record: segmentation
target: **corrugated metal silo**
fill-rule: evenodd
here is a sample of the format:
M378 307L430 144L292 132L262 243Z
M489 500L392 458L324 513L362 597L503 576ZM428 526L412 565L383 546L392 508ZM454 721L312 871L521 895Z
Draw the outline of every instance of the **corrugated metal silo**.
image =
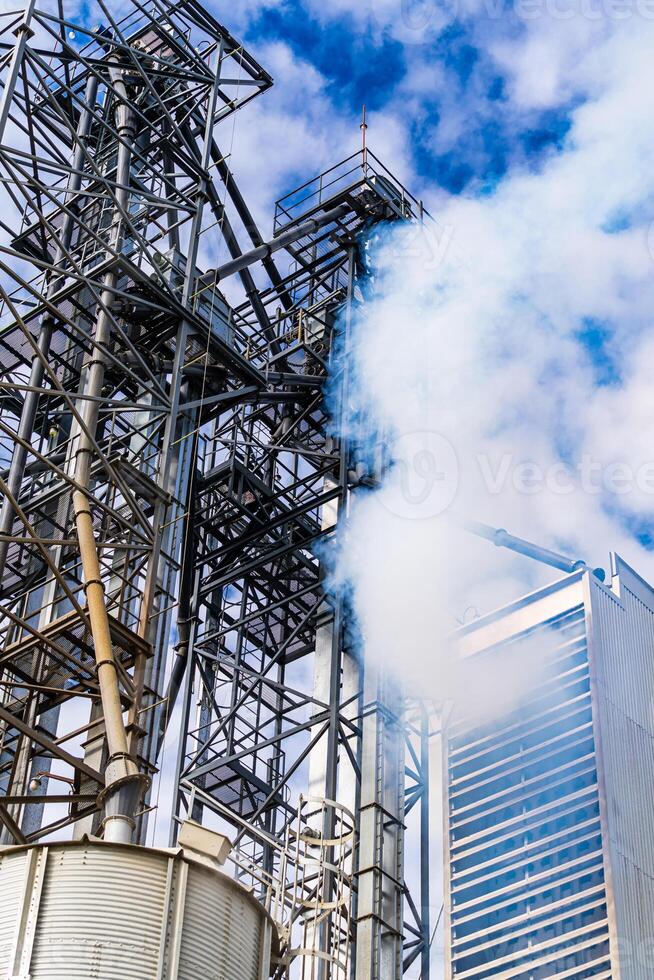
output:
M192 857L185 849L167 851L86 839L47 846L11 847L0 851L0 980L199 980L265 980L269 975L273 922L253 896L227 875Z

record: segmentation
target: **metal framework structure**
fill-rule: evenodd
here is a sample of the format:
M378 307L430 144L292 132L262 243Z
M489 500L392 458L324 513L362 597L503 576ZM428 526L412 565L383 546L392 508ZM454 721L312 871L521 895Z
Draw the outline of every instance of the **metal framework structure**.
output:
M171 842L185 817L232 828L235 870L275 912L285 938L276 976L394 980L419 963L422 980L429 978L428 717L360 659L352 617L343 598L324 589L325 551L357 485L373 478L346 439L336 436L348 401L348 346L353 306L364 301L361 247L380 222L422 219L422 208L366 148L277 203L272 240L265 243L236 184L214 131L230 133L225 121L272 83L268 74L196 0L128 0L120 20L99 0L100 28L72 22L65 0L42 6L31 0L25 12L5 14L0 49L0 173L1 177L0 312L0 820L3 841L38 841L70 825L71 833L100 832L106 760L119 756L149 779L155 777L170 719L180 733ZM414 898L404 873L405 823L419 806L419 897ZM127 744L116 752L110 738L116 712L127 719ZM117 701L111 705L100 682L103 669L119 679ZM154 792L140 811L138 836L144 842ZM230 304L218 287L229 278Z

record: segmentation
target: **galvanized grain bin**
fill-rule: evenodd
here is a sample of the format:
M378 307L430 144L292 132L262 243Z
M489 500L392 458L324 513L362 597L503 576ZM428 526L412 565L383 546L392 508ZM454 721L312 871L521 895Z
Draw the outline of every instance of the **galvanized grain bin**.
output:
M206 980L266 980L270 972L270 952L274 925L265 911L251 895L228 876L194 859L185 851L158 850L86 839L43 846L13 847L0 850L0 980Z

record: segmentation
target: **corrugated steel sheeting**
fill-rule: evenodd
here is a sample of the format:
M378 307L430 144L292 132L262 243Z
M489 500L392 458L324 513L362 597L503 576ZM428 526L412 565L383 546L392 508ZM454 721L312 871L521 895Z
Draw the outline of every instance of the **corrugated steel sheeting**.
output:
M30 969L33 980L40 978L68 980L73 977L101 977L105 980L155 980L165 900L167 861L165 856L153 853L145 856L136 849L115 850L115 848L92 847L54 848L49 851Z
M518 640L542 631L557 665L556 676L537 677L517 709L482 727L469 718L453 722L447 742L446 940L448 977L470 980L531 980L538 979L652 980L654 976L654 590L619 558L613 555L611 589L588 573L572 575L461 630L461 656L492 657Z
M58 980L251 980L262 980L269 975L270 920L254 898L229 877L188 858L182 851L172 852L86 840L74 843L57 843L49 847L11 848L0 855L0 980Z
M26 866L25 852L4 854L0 853L0 979L8 976L12 951L14 944Z
M529 665L535 650L543 668L532 687L527 686L510 709L482 725L470 718L454 719L448 738L449 964L451 976L463 980L531 980L542 977L605 978L609 969L609 938L584 608L581 603L569 610L564 602L554 619L535 625L532 609L524 617L518 608L510 612L518 632L504 640L503 651L513 646ZM498 648L482 650L478 656L495 657ZM501 636L501 623L494 623L494 633Z
M217 895L210 871L198 868L189 879L186 892L185 922L182 934L180 961L180 978L203 978L207 980L243 980L245 978L259 978L259 961L263 918L255 916L249 902L245 901L243 896L225 891ZM213 949L212 963L207 964L206 952L208 948ZM229 937L229 942L216 942L216 936Z
M615 562L619 585L619 599L597 583L592 584L591 599L592 644L596 674L599 737L603 762L603 780L605 792L612 882L615 902L620 980L652 980L654 968L654 593L619 558Z

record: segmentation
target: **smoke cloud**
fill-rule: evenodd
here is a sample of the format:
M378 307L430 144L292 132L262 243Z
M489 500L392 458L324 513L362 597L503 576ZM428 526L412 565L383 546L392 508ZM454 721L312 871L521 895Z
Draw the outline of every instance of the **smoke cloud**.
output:
M585 96L574 112L565 145L535 171L515 171L485 196L444 200L434 224L391 226L367 250L372 271L367 302L355 312L346 431L364 460L382 431L391 465L377 488L356 490L339 545L334 583L351 588L366 654L387 663L423 694L441 699L466 687L449 659L447 639L454 627L559 576L558 571L499 550L457 528L460 518L486 522L593 565L606 566L609 550L617 550L646 577L654 573L647 524L654 508L654 446L647 430L654 415L652 312L654 305L652 210L654 199L654 129L651 124L654 81L651 43L654 25L631 20L606 30L592 48L577 50L574 77L583 79ZM534 100L525 63L514 64L517 91Z

